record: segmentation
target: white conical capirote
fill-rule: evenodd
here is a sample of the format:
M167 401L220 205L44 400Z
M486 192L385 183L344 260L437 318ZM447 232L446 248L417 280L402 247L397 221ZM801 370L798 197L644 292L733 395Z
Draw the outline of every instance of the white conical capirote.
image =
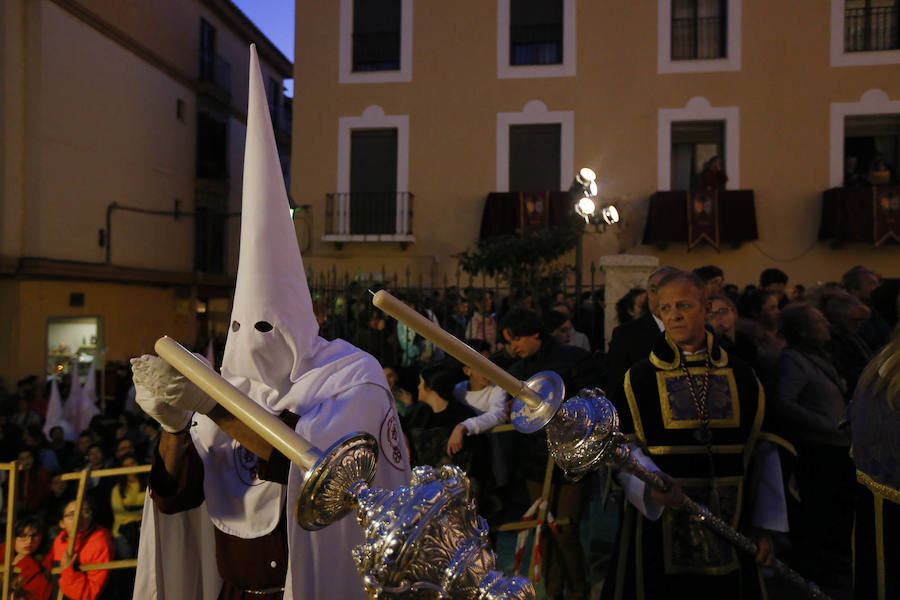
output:
M231 320L222 366L222 375L259 403L276 410L278 400L309 367L309 361L324 340L320 338L287 197L256 48L250 45L249 94L243 180L239 263Z
M63 410L64 419L69 422L78 434L83 430L79 428L82 389L80 384L79 365L77 355L70 359L71 371L70 384L70 388Z
M64 417L61 395L59 389L57 375L54 373L51 380L51 388L47 411L45 424L43 428L44 433L49 436L51 429L56 426L62 426L65 440L74 441L74 433L72 427Z

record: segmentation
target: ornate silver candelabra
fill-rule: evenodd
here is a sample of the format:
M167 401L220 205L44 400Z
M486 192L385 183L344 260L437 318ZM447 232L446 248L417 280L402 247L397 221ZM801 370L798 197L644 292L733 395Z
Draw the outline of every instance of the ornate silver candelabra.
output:
M532 600L536 593L527 578L506 576L495 570L496 556L488 547L488 527L483 518L478 515L471 494L469 479L459 467L447 465L440 468L420 467L414 469L410 485L393 490L371 488L378 452L377 441L368 434L353 434L340 440L324 453L305 477L296 507L298 523L304 528L314 530L328 525L355 508L366 542L354 549L353 556L367 593L373 598L405 597L428 598L461 598L475 600Z

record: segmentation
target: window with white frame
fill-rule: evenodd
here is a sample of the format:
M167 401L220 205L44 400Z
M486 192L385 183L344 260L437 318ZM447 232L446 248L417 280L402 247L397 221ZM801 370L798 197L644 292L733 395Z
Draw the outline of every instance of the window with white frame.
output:
M526 104L522 112L506 112L497 114L497 147L496 192L558 190L567 189L573 173L574 112L570 111L548 111L546 105L537 99Z
M381 107L372 105L359 116L339 118L337 192L328 195L328 213L324 241L342 242L349 241L389 241L414 242L410 221L411 195L408 190L409 146L409 115L385 115Z
M736 71L741 69L741 26L742 0L658 0L658 73Z
M575 0L498 0L498 29L497 44L498 78L556 77L575 75Z
M831 66L858 66L900 63L900 0L831 0Z
M724 166L725 122L718 120L707 120L703 121L676 121L671 123L671 190L701 190L707 187L704 180L704 174L717 158Z
M897 0L845 0L844 13L844 52L868 52L900 49L900 37L898 37L898 25L900 25L900 8Z
M830 156L829 181L830 187L865 185L880 185L898 182L897 168L900 161L900 100L891 100L885 92L879 89L870 89L863 94L858 102L832 102L830 109Z
M510 125L509 130L509 188L513 191L555 191L560 189L560 147L561 125L557 123L529 124Z
M715 155L720 158L727 181L725 189L740 189L739 156L740 140L739 131L739 108L735 106L723 107L713 107L705 97L694 97L687 102L684 108L664 108L658 110L658 177L657 190L668 191L679 189L692 189L692 185L697 185L694 173L707 164Z
M412 0L340 0L339 71L339 83L351 83L409 82L412 76Z
M671 32L671 60L717 59L727 57L727 0L673 0L672 5Z

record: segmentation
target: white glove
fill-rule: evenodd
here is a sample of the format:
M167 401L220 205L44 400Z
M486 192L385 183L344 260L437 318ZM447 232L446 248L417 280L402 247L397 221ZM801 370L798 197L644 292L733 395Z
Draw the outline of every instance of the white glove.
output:
M175 407L192 412L199 412L203 414L208 414L217 404L217 402L180 373L176 373L169 384L165 387L164 398L167 403Z
M174 371L169 365L156 356L148 355L131 359L136 403L149 415L159 422L165 431L172 433L178 433L187 427L191 419L191 412L168 404L164 398L166 383L173 376L169 371Z

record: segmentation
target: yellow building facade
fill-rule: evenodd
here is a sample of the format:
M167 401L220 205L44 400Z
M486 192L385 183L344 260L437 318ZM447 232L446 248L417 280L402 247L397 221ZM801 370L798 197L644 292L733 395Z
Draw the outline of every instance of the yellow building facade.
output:
M884 19L871 12L873 3L837 0L681 1L677 0L518 2L514 0L461 0L454 2L380 2L393 16L389 27L363 3L346 0L326 2L297 1L292 195L297 203L309 205L307 266L357 275L385 271L402 273L456 273L455 254L475 247L487 194L512 191L511 136L518 125L558 124L558 191L567 189L577 169L587 165L597 172L601 197L617 198L622 224L602 234L584 237L584 267L601 256L623 252L658 256L660 263L687 269L711 263L722 266L730 283L756 283L763 268L779 267L797 284L838 279L848 268L861 263L889 277L900 277L900 251L897 244L846 243L837 249L818 237L823 191L843 185L846 131L856 117L884 116L891 124L883 133L897 160L894 122L900 113L900 53L894 41L848 39ZM670 243L664 248L642 244L650 197L656 192L674 189L675 136L683 135L678 124L718 122L720 153L724 153L728 189L753 190L759 239L736 248ZM389 235L354 235L354 227L366 229L342 213L352 203L355 135L365 130L396 130L397 226ZM541 36L528 38L528 26L550 21L553 58L540 57ZM374 63L365 63L365 46L388 30L393 36L388 60L376 47ZM694 47L683 49L685 21L693 29ZM531 64L513 54L520 50L537 52ZM715 34L702 33L711 16L718 18ZM403 192L412 193L411 210L405 211ZM550 4L556 16L540 14Z
M151 349L155 339L166 333L192 347L226 322L236 269L250 43L257 43L280 143L287 155L290 144L288 102L282 95L282 80L292 77L292 64L228 0L194 0L158 2L121 2L117 0L8 0L0 13L0 69L4 88L0 96L0 320L0 374L8 384L28 375L45 373L77 351L85 361L106 347L106 360L122 361Z

